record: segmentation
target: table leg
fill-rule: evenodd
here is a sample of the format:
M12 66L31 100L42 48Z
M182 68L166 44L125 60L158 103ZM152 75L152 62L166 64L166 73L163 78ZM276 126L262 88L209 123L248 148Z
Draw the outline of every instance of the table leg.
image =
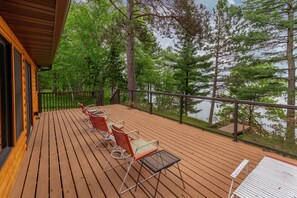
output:
M135 193L138 185L138 184L140 176L141 171L143 166L143 163L141 163L141 165L138 175L138 177L136 182Z
M159 174L156 187L154 197L156 197L158 187L160 180L161 172L160 170Z
M183 187L185 188L184 180L183 180L181 172L179 165L179 163L177 163L177 166L179 171L180 177L182 181Z

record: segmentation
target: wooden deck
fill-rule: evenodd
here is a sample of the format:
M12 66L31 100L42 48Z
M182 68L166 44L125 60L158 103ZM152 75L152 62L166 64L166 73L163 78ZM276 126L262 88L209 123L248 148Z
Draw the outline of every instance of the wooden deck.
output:
M238 123L237 128L237 130L238 134L242 134L242 133L246 132L251 129L251 126L245 125ZM234 132L234 123L232 123L228 125L223 127L219 128L219 130L226 132L230 134L233 134Z
M135 191L131 190L120 196L117 192L125 173L126 165L106 173L102 171L107 159L112 166L120 163L113 159L109 159L109 152L105 149L97 150L93 144L101 135L88 132L88 125L85 118L80 109L73 109L42 113L41 118L34 128L23 164L10 196L13 197L70 197L151 197L154 192L156 181L154 177ZM267 154L259 148L242 143L235 143L231 139L204 131L163 118L119 105L102 106L114 120L124 120L126 124L125 130L139 129L141 138L149 140L156 139L161 142L160 147L174 153L182 158L180 165L185 182L186 188L182 189L182 184L178 176L178 169L172 166L166 174L162 174L157 197L227 197L231 180L230 175L243 159L251 160L251 170ZM140 165L135 163L127 180L127 185L134 185ZM243 173L236 182L235 188L243 180ZM146 177L151 173L143 169L141 175ZM281 159L282 157L272 153ZM293 162L295 160L285 159Z

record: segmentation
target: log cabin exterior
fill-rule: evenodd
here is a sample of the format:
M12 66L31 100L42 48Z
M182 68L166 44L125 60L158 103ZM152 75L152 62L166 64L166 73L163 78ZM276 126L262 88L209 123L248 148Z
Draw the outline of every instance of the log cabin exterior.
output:
M19 171L24 157L31 131L38 117L38 95L37 72L43 70L51 69L54 58L61 35L68 11L70 0L50 0L46 1L42 0L0 0L0 197L8 197L14 182Z

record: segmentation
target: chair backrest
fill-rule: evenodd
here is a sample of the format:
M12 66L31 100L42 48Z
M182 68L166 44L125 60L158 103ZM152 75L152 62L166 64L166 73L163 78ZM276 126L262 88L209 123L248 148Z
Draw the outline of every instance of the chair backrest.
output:
M94 129L98 129L100 131L109 132L109 128L105 118L104 116L97 114L90 114L92 113L89 114L90 120Z
M81 103L78 103L79 107L81 108L83 113L86 114L87 114L86 107L86 106Z
M125 150L127 150L125 151L133 156L131 157L134 157L134 153L132 148L131 145L129 138L129 137L124 131L117 127L113 125L112 124L111 128L117 144L119 146Z

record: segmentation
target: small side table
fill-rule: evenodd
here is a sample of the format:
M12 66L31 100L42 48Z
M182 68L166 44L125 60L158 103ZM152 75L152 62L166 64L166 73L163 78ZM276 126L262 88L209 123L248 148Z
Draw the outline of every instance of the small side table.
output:
M140 159L141 163L141 167L137 179L135 191L136 191L138 185L158 174L158 179L157 184L155 189L154 198L156 195L157 191L160 180L161 172L163 170L165 170L175 164L176 164L179 171L180 177L182 181L183 187L185 188L184 180L183 180L179 165L180 158L172 154L165 150L159 150L155 152ZM144 165L150 169L154 174L147 178L139 182L140 175L143 165Z

